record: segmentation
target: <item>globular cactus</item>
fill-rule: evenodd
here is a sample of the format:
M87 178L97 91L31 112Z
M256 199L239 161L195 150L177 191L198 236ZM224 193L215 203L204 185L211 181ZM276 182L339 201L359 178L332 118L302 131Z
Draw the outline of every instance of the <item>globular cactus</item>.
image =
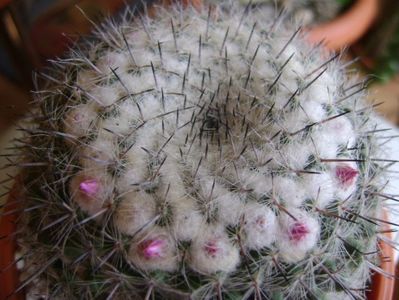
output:
M378 234L380 230L381 173L385 166L377 159L377 148L369 118L370 109L362 101L363 84L348 78L337 56L329 57L301 40L300 33L281 23L279 18L267 17L257 10L237 8L233 5L230 9L156 8L156 15L135 17L128 11L121 23L110 22L98 27L92 37L73 48L68 58L54 61L52 71L41 76L47 83L35 92L37 109L32 115L33 125L25 129L27 136L21 145L24 157L15 164L24 167L21 176L24 198L19 237L25 264L20 289L27 287L32 297L37 293L53 299L180 299L326 299L363 298L370 270L378 269Z

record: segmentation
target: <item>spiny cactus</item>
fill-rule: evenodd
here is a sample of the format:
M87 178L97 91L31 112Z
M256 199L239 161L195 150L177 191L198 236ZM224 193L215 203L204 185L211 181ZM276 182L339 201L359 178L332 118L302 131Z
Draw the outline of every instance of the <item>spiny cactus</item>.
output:
M33 298L37 294L59 299L292 299L363 298L370 270L377 269L379 214L382 191L381 173L385 166L377 158L377 148L369 118L370 109L362 103L363 84L349 80L337 56L328 57L301 41L300 30L293 30L281 23L279 18L267 17L261 11L231 7L228 11L176 7L169 9L158 8L153 19L145 15L134 18L129 10L120 23L110 22L98 27L93 36L75 47L68 58L54 61L52 71L41 76L47 83L35 92L36 111L31 116L32 126L25 129L27 136L21 143L23 158L15 163L22 167L23 197L20 239L25 266L19 290L26 287Z

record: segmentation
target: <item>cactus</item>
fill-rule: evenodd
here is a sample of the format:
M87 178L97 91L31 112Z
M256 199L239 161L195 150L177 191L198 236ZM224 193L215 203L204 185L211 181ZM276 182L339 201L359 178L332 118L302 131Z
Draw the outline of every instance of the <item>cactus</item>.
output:
M19 289L27 288L29 296L68 299L325 299L332 297L362 299L371 270L377 270L382 186L381 174L386 166L377 159L378 149L369 117L371 108L362 103L364 84L348 77L337 55L329 57L302 41L300 32L272 17L266 18L262 11L233 7L229 9L157 8L155 17L134 17L129 9L120 23L110 21L97 27L92 36L74 47L67 58L54 61L50 72L38 74L35 96L36 107L24 128L27 137L19 143L23 157L14 163L22 168L23 198L19 238L24 266Z

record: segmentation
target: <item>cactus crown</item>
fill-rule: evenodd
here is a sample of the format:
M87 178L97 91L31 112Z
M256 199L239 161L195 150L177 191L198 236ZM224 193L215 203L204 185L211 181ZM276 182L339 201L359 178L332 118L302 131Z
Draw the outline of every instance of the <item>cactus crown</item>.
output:
M55 61L52 72L42 76L49 83L35 94L40 114L33 114L34 124L23 144L24 160L18 164L24 166L23 176L25 204L21 225L27 233L20 237L26 266L21 287L30 286L31 295L43 293L51 298L126 298L261 299L319 299L339 294L362 299L369 271L376 262L380 173L382 168L374 157L376 149L368 120L369 110L361 101L362 84L349 81L337 56L326 58L300 40L299 32L285 27L279 18L260 11L233 7L228 11L174 7L169 9L158 8L156 17L150 18L145 15L134 18L129 10L121 23L110 22L98 27L92 38L71 50L69 58Z

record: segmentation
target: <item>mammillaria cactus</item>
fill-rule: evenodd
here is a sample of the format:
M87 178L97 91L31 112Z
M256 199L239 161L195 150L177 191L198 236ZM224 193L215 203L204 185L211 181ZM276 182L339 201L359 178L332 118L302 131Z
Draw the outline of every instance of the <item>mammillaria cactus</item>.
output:
M28 287L30 296L42 294L50 298L183 299L324 299L330 297L363 298L370 270L377 269L379 218L382 166L375 155L377 150L369 120L369 108L362 103L362 84L349 80L336 56L327 58L319 50L306 45L301 39L299 30L292 30L271 16L267 18L260 11L233 7L227 11L219 9L201 11L177 6L169 9L158 8L153 19L146 16L133 18L129 11L121 23L110 22L98 27L92 38L74 48L68 58L55 61L51 73L41 75L48 83L35 93L38 110L32 114L33 124L21 146L24 158L16 164L24 167L21 175L24 201L19 235L25 265L20 288Z

